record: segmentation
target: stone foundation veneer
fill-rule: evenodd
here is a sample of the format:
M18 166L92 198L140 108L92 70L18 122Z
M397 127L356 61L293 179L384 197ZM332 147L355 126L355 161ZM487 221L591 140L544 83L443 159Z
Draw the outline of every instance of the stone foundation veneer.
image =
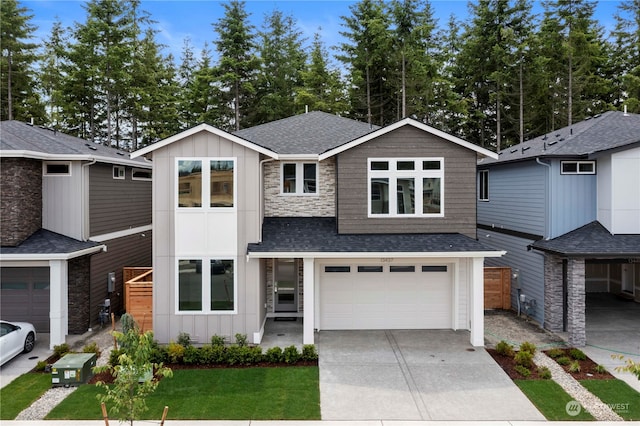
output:
M276 161L264 163L264 217L335 217L336 213L335 204L335 190L336 186L335 173L335 160L331 158L318 163L318 195L303 195L281 194L280 182L282 162Z
M569 259L567 263L567 326L569 334L569 343L574 346L578 347L582 347L586 345L586 332L585 309L586 305L585 301L586 297L585 292L585 263L584 259Z
M563 260L556 256L546 254L544 258L544 326L547 330L556 332L563 331L563 313L564 309L563 292Z

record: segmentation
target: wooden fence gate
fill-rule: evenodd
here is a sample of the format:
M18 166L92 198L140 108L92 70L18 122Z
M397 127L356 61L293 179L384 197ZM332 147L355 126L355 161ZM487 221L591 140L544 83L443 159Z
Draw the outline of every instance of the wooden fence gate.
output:
M511 273L511 268L507 267L484 267L484 309L511 309L511 297L510 293Z
M152 268L144 267L125 267L123 270L123 276L125 283L125 311L133 317L142 331L148 331L153 329L153 283Z

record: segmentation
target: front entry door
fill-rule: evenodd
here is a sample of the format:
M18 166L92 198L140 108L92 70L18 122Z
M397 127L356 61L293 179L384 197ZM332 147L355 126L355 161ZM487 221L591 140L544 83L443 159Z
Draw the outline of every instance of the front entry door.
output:
M275 266L274 298L275 302L274 308L275 312L297 312L297 269L295 259L275 259Z

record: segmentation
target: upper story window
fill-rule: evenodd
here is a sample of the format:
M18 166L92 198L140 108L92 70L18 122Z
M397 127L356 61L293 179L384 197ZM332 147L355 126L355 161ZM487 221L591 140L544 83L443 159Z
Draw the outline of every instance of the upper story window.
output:
M385 216L396 217L417 216L440 217L444 214L442 206L444 173L444 158L396 158L392 159L380 158L371 158L368 162L369 217Z
M177 195L179 208L201 208L205 206L212 208L233 208L235 204L235 158L208 158L204 159L177 159Z
M285 194L308 195L317 195L318 167L317 163L292 162L287 164L286 162L281 164L281 193Z
M489 172L490 171L486 170L479 171L478 188L478 199L481 201L489 201Z
M51 161L53 162L43 162L43 176L71 176L71 166L70 162Z
M596 170L595 161L561 161L561 174L595 174Z
M132 180L151 181L152 179L152 170L150 169L134 168L132 170Z
M125 167L123 166L118 166L114 165L113 168L113 175L112 173L113 179L121 180L125 180Z

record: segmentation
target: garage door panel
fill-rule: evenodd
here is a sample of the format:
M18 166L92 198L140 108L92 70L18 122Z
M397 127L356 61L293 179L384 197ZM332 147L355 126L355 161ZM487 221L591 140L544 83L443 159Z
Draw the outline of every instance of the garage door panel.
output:
M3 319L10 321L22 321L32 323L38 332L49 332L49 325L50 295L48 278L49 274L49 269L45 267L2 267L0 285L0 309Z

